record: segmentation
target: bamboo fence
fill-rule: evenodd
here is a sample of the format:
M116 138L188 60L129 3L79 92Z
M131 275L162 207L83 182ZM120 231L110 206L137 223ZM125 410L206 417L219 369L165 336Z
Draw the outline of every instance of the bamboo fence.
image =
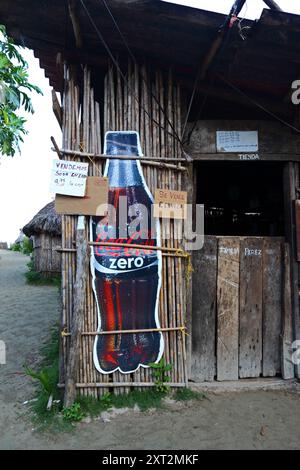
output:
M178 167L182 158L180 143L174 134L181 135L181 88L173 81L171 72L164 74L159 71L151 71L146 67L128 62L125 81L120 74L110 63L104 81L103 98L100 104L95 101L90 71L85 67L81 84L77 73L71 74L72 69L65 66L65 87L63 95L63 149L74 150L74 156L68 151L63 158L70 160L87 160L80 153L102 155L102 137L106 131L127 130L139 131L143 153L147 156L151 156L155 162L169 158L178 159ZM186 291L185 258L174 253L163 257L162 289L160 294L159 315L161 328L164 329L165 350L164 355L166 362L172 364L171 383L175 386L184 386L187 382L185 336L183 328L186 318ZM79 393L99 397L112 387L116 394L129 391L132 386L139 388L154 385L151 369L142 367L136 372L131 374L113 373L108 375L99 373L93 365L93 349L95 334L86 334L81 336L81 345L79 353L79 364L76 381ZM74 285L76 269L76 257L74 247L76 236L77 216L62 216L62 286L63 308L61 325L62 331L69 332L72 320ZM176 160L172 167L143 165L144 176L152 194L158 188L184 190L184 173L178 170ZM175 250L182 248L182 220L161 220L161 231L162 245ZM85 297L85 307L83 332L97 332L97 310L91 283L91 275L89 271ZM69 335L65 334L61 337L60 384L64 383L66 366L68 359ZM89 176L102 175L105 162L102 158L90 158ZM86 222L86 236L89 241L89 224ZM78 85L73 76L77 77Z

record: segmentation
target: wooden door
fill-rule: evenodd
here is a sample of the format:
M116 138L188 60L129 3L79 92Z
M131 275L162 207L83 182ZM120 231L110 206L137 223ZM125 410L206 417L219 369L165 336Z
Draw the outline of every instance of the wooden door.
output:
M193 277L193 292L192 351L191 378L196 381L235 380L239 378L272 377L281 374L282 362L284 318L291 316L290 303L286 301L286 293L290 289L285 284L290 282L284 274L286 262L285 246L283 238L219 237L208 236L205 240L204 248L193 255L194 272Z

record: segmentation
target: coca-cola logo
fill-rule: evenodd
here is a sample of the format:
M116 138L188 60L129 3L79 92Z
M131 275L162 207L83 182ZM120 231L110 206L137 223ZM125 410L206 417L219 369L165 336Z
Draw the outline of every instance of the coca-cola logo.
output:
M124 273L150 267L158 262L157 251L150 248L156 245L156 240L152 238L144 239L137 235L128 238L104 238L98 235L96 239L97 242L104 242L106 245L95 246L94 252L98 265L99 272L108 273ZM141 245L141 248L133 247L130 245ZM119 246L109 245L112 244L122 244L125 246Z
M98 256L125 257L140 256L144 255L145 256L153 255L155 251L150 249L144 248L148 246L150 247L156 245L156 241L152 238L142 239L139 233L138 233L128 238L105 238L99 234L96 239L96 242L103 242L107 244L102 246L95 246L95 255ZM111 243L126 244L126 246L114 246L108 245ZM130 245L135 244L142 245L141 248L131 248Z

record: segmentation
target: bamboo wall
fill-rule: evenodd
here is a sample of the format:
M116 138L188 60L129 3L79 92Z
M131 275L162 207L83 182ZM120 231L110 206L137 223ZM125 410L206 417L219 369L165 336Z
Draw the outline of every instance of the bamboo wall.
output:
M140 67L129 63L127 70L122 72L127 76L125 82L115 68L110 65L104 81L103 100L100 105L95 101L90 72L85 68L82 87L76 84L67 67L65 69L65 88L63 102L63 148L101 154L104 131L112 130L134 130L140 133L142 149L146 157L153 157L154 162L166 157L181 158L180 144L174 135L174 129L177 134L181 136L181 99L179 86L174 83L171 72L164 76L160 71L151 72L144 66ZM144 386L151 385L153 381L151 370L142 368L133 374L122 374L118 372L108 375L101 375L94 367L92 353L95 338L91 336L82 336L77 382L81 393L85 395L99 396L108 389L110 383L119 383L118 387L114 388L115 394L130 390L127 384L140 383ZM186 286L184 258L174 256L163 256L163 279L161 292L159 317L162 329L180 327L185 324ZM171 383L183 386L187 383L185 343L184 333L179 331L163 332L165 341L165 360L172 364ZM72 318L72 304L76 264L76 257L73 252L62 252L63 310L61 328L70 331ZM156 188L182 190L184 183L184 173L176 168L166 168L162 165L157 166L143 165L144 175L152 194ZM96 331L98 326L96 305L92 289L90 272L88 278L85 300L84 331ZM181 221L168 221L161 224L162 246L181 248L181 240L175 240L175 231L182 233ZM63 240L62 244L64 248L74 248L75 233L77 221L76 216L63 216L62 224ZM61 344L60 382L64 383L64 375L68 353L69 336L63 336ZM89 175L102 175L104 160L92 159L89 171ZM166 232L170 234L170 240L164 240ZM79 157L67 157L75 160ZM86 226L88 238L88 224ZM119 385L126 383L124 387Z

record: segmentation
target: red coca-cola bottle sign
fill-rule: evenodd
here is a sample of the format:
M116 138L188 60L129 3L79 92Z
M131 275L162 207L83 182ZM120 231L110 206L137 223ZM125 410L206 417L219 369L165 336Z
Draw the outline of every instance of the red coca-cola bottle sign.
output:
M90 223L91 241L108 242L108 246L95 246L91 256L91 266L93 278L93 288L96 299L98 312L98 331L150 330L160 327L158 316L159 293L161 286L162 256L160 251L150 248L160 244L159 220L153 220L151 211L153 198L144 180L140 163L138 160L112 159L107 161L104 175L109 178L109 207L106 217L92 217ZM99 372L107 374L118 370L123 373L135 372L140 366L148 367L149 363L159 361L163 353L164 345L162 333L155 331L128 332L97 335L94 346L94 363ZM108 132L105 137L104 153L108 155L123 155L142 156L138 132ZM109 243L121 243L127 246L111 246ZM132 244L141 246L141 248L130 248Z

